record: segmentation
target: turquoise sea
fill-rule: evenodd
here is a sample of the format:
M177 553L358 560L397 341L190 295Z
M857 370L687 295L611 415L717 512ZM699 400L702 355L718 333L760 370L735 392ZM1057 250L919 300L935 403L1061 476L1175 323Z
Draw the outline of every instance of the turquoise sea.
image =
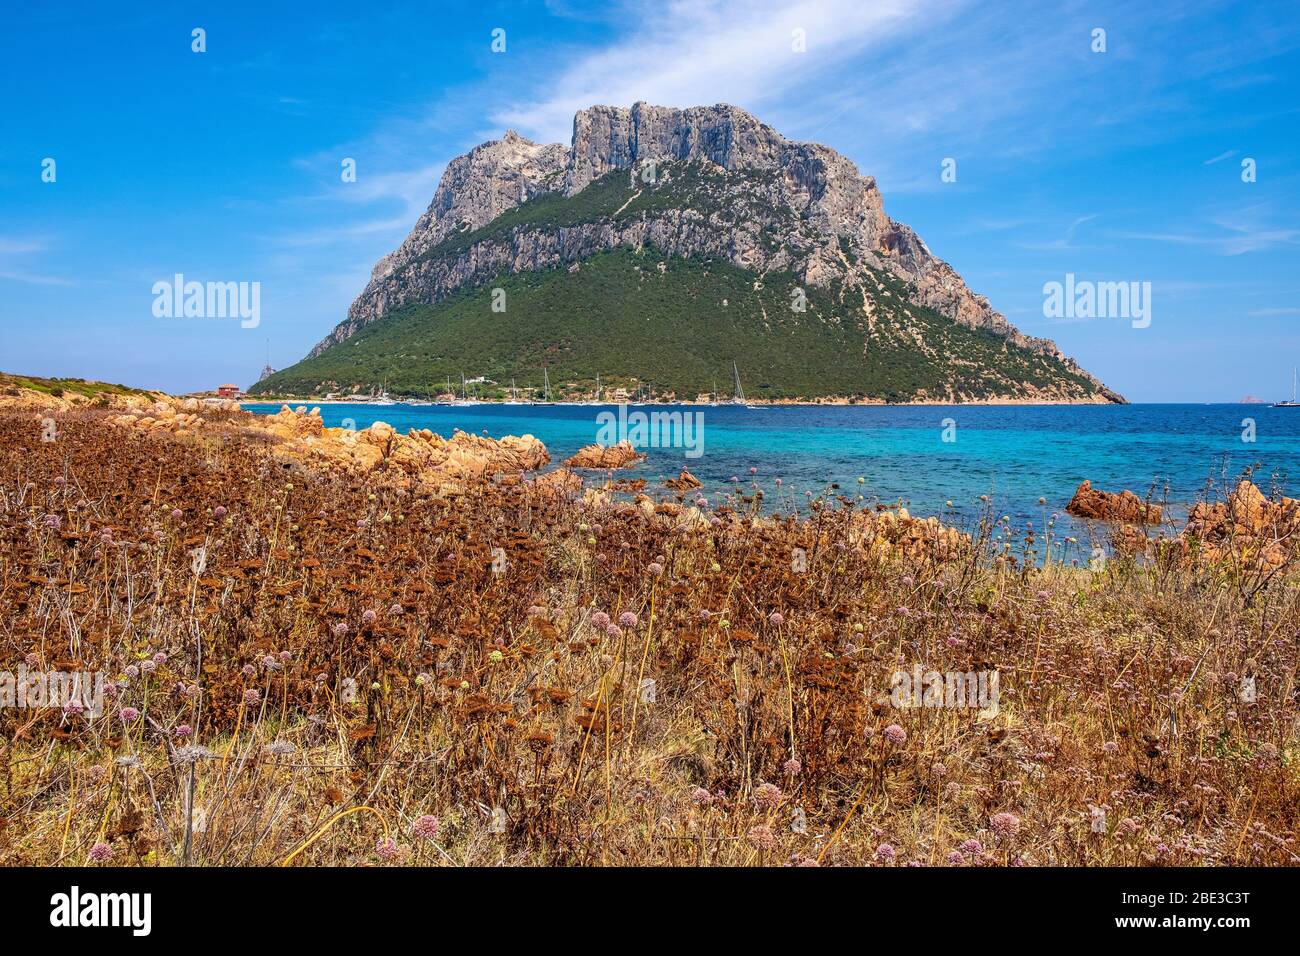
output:
M768 507L805 507L808 493L863 494L868 501L907 505L915 515L947 514L974 516L980 495L991 495L999 513L1040 526L1045 516L1062 511L1081 479L1107 490L1130 489L1142 496L1157 485L1157 500L1168 496L1176 516L1213 481L1217 487L1253 465L1257 483L1267 492L1275 486L1294 496L1300 484L1300 408L1279 409L1258 405L1145 405L1119 406L859 406L835 407L631 406L627 411L700 413L703 453L689 459L683 447L646 448L647 461L618 475L649 478L650 485L687 467L704 482L703 494L716 505L739 484L747 491L757 481ZM511 405L399 406L323 405L325 424L363 428L380 419L399 429L426 428L448 436L455 428L488 435L533 434L546 444L555 464L598 437L600 411L617 414L618 406L565 405L545 406ZM258 413L278 412L279 404L250 404L243 406Z

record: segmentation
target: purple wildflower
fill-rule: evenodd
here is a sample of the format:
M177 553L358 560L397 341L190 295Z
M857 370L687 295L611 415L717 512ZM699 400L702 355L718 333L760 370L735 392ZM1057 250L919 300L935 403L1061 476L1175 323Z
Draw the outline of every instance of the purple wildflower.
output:
M440 821L438 817L426 814L419 817L412 826L412 833L419 838L431 842L437 839L440 829Z

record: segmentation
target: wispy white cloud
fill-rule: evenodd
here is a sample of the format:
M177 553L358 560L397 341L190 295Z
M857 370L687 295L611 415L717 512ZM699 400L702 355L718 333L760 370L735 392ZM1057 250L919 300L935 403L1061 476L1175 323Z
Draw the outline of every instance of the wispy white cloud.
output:
M1060 250L1073 248L1076 235L1080 227L1098 218L1098 214L1088 214L1075 218L1066 229L1064 235L1057 239L1035 242L1031 241L1018 243L1021 248L1044 251Z
M33 269L30 264L30 257L49 251L52 245L51 241L42 237L12 237L0 236L0 280L47 286L70 286L75 284L71 279L55 275L49 275Z
M1279 248L1300 245L1300 229L1276 225L1267 220L1267 210L1258 205L1240 211L1206 216L1206 226L1154 232L1132 232L1119 234L1123 238L1201 247L1223 256L1233 256Z
M1203 165L1212 165L1233 157L1237 155L1239 151L1235 149L1231 149L1221 153L1218 155L1204 161Z
M628 6L629 16L639 15L625 39L603 48L580 54L546 84L544 96L520 100L493 112L493 121L544 141L568 141L574 113L593 104L628 105L641 99L658 105L688 106L726 102L755 110L815 78L831 74L847 59L896 40L900 34L923 26L931 28L960 3L953 0L924 4L916 0L879 0L870 4L852 0L806 0L792 4L761 0L737 2L681 0L664 5ZM801 36L806 49L797 50Z

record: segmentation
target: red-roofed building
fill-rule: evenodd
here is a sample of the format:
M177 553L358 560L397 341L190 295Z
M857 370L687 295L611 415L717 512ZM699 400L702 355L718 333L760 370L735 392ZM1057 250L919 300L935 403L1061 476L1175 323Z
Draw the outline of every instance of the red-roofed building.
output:
M223 384L218 387L217 392L218 396L222 398L238 398L241 394L241 390L239 386L232 384Z

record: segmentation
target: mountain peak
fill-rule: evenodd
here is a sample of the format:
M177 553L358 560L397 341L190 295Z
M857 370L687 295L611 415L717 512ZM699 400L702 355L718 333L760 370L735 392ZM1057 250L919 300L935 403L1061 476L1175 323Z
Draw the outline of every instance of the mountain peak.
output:
M841 302L857 301L855 323L872 324L873 299L895 294L884 289L885 276L899 281L908 301L968 329L992 333L1010 346L1047 357L1073 381L1066 394L1122 400L1060 353L1052 341L1024 336L979 295L908 226L887 216L876 180L829 146L791 140L743 109L729 104L680 108L637 102L629 107L594 105L575 113L571 144L537 144L511 130L449 162L428 209L399 248L377 264L369 284L349 310L348 318L312 351L315 357L395 309L414 303L436 304L460 290L502 276L563 267L575 270L584 259L616 249L652 247L670 257L721 260L761 278L770 273L791 274L802 287L835 291ZM527 217L519 207L543 199L551 213ZM602 183L601 200L580 201Z

